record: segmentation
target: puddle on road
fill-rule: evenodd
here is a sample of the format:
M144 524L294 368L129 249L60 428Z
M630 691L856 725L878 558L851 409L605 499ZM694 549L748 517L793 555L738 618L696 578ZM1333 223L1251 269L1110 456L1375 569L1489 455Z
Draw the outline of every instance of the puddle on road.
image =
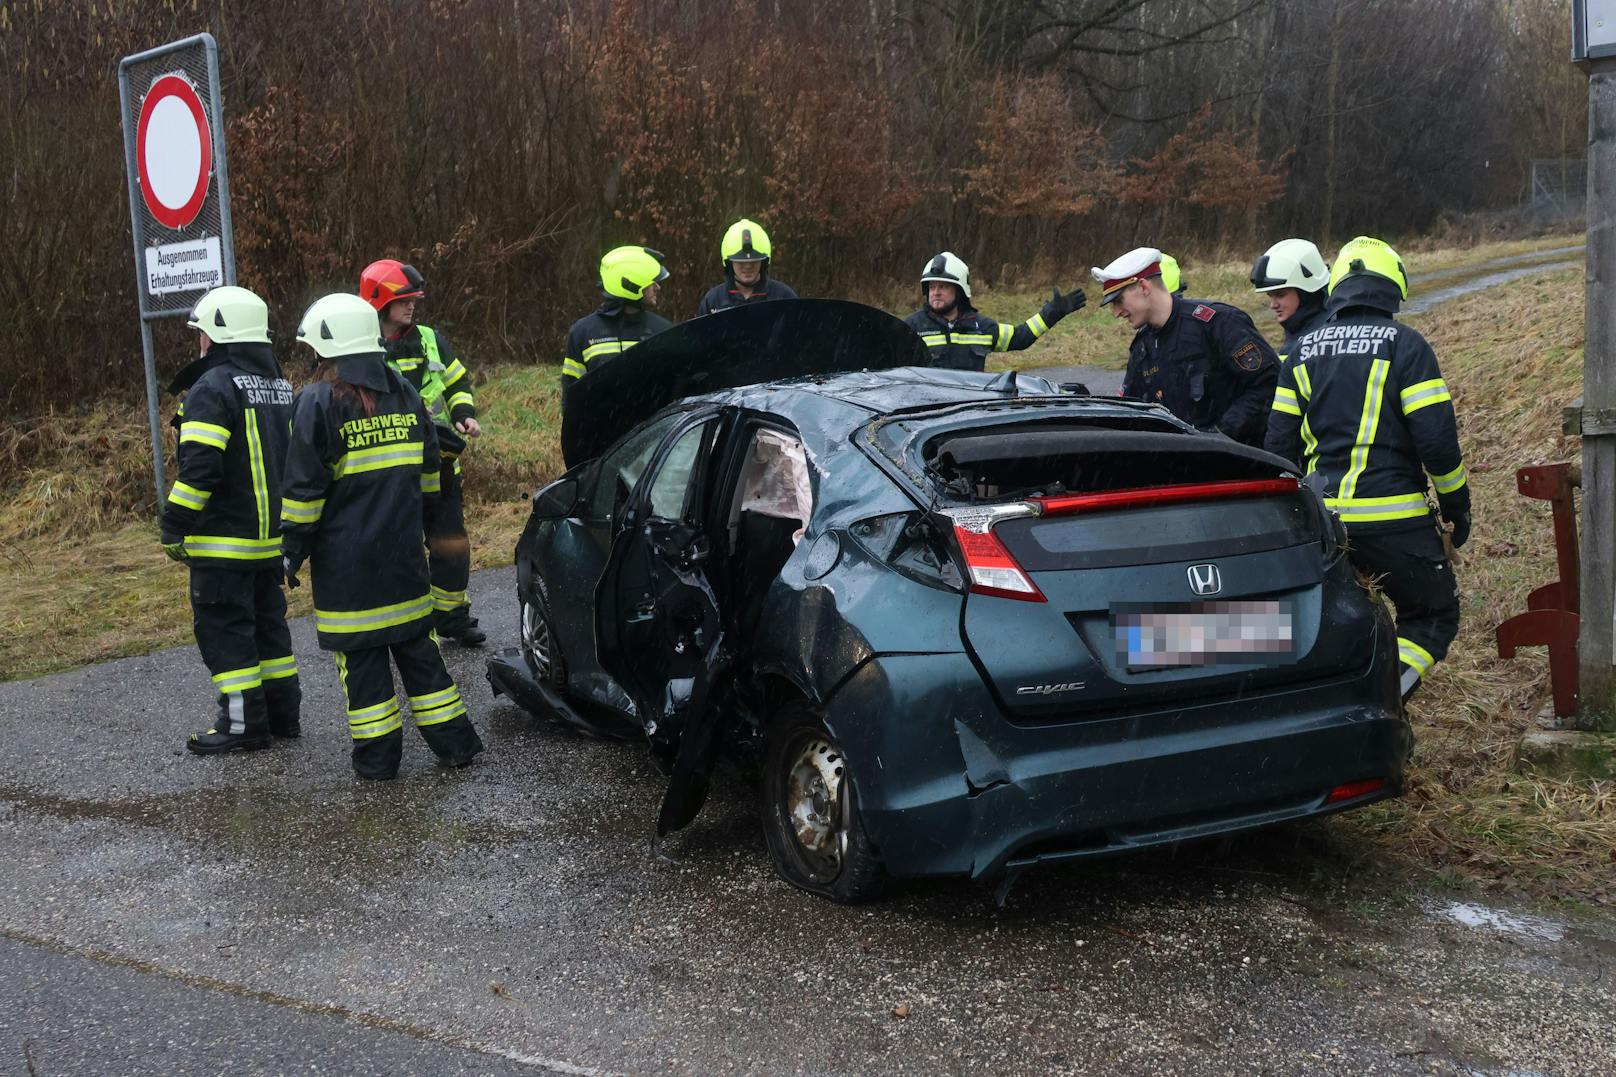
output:
M1432 902L1424 906L1427 915L1452 921L1469 927L1493 931L1501 934L1541 941L1557 942L1564 939L1567 929L1565 925L1547 918L1507 911L1473 903L1461 902Z

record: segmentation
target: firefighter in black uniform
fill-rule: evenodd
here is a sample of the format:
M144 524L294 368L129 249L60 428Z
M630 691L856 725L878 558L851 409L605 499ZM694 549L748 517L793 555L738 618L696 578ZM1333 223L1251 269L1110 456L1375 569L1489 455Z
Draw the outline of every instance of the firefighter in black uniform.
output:
M697 317L753 302L799 298L791 287L769 275L773 247L768 236L760 225L748 219L736 221L726 232L721 243L721 258L726 280L709 289L699 304Z
M562 371L562 417L561 446L566 467L579 463L573 437L569 437L570 391L576 382L641 341L672 326L668 320L654 312L662 281L669 275L659 252L640 246L620 246L605 253L599 266L599 278L604 300L594 312L572 324L569 331Z
M1325 490L1327 504L1339 514L1350 536L1349 558L1360 571L1375 578L1394 606L1405 700L1446 652L1457 632L1460 612L1455 575L1427 501L1427 477L1435 490L1442 517L1452 526L1452 545L1463 546L1471 530L1470 495L1457 434L1455 411L1432 348L1419 333L1393 319L1407 293L1407 274L1396 252L1380 240L1360 236L1343 247L1330 275L1327 323L1302 336L1282 366L1264 447L1301 464Z
M428 570L421 543L423 497L437 497L442 472L435 425L416 391L385 362L377 312L358 295L340 294L323 297L307 310L297 333L323 360L316 379L295 398L282 504L287 578L296 587L296 572L306 557L312 568L316 627L321 648L334 651L345 699L355 772L364 779L396 778L402 753L400 708L389 667L389 652L398 669L416 726L440 760L451 767L468 764L483 747L443 661L433 629Z
M1267 295L1270 309L1286 334L1278 355L1281 364L1294 351L1297 339L1324 323L1326 316L1325 305L1329 272L1317 247L1309 241L1293 237L1276 243L1254 262L1250 276L1254 290Z
M1079 288L1063 295L1057 288L1039 313L1017 326L1003 325L974 310L968 265L951 252L937 254L924 268L920 279L923 307L904 320L927 344L928 365L941 368L983 371L988 353L1025 350L1063 317L1082 308L1087 298Z
M442 461L440 497L428 501L424 530L428 553L435 626L440 637L470 646L482 645L486 638L472 615L467 592L470 569L470 548L465 526L460 457L468 439L481 436L470 378L445 336L415 321L415 304L424 297L424 279L414 267L390 258L371 263L361 273L359 295L379 312L388 363L415 388L435 420Z
M1173 296L1161 280L1160 250L1139 247L1092 273L1103 289L1102 305L1113 305L1115 317L1125 318L1134 332L1121 395L1161 403L1177 417L1203 431L1217 431L1246 444L1260 446L1277 376L1277 358L1246 313L1230 305Z
M190 590L195 638L218 693L219 716L212 729L191 735L186 746L198 755L268 748L272 735L290 738L300 735L300 684L285 617L287 604L281 588L280 486L293 393L269 345L267 306L247 289L227 285L204 294L186 324L199 332L202 355L178 374L169 391L186 394L177 414L179 474L161 513L161 542L167 555L190 565Z

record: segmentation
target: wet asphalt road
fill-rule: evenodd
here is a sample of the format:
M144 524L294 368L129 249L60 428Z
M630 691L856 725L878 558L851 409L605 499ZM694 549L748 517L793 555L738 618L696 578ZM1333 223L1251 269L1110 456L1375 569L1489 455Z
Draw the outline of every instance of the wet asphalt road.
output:
M1476 1072L1609 1073L1616 1064L1616 924L1505 918L1486 908L1449 908L1408 879L1357 853L1338 820L1287 828L1236 843L1046 871L1023 878L1002 911L966 882L913 884L873 907L840 908L787 889L770 871L745 784L731 775L694 826L653 850L650 837L661 785L637 746L591 741L490 697L478 653L449 648L450 662L490 750L468 771L440 771L417 737L407 742L404 775L396 784L359 784L351 777L335 673L304 619L293 628L305 686L304 739L255 755L199 760L180 747L211 699L195 651L181 648L0 688L0 731L13 764L0 794L0 1073L983 1072ZM472 595L493 642L515 640L512 571L477 573Z

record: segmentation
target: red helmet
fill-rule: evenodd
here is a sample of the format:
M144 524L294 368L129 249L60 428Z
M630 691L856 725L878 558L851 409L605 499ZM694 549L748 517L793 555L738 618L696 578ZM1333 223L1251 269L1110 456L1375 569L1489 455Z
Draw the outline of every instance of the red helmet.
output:
M395 259L381 259L370 264L361 273L358 294L380 313L388 304L396 300L424 297L424 279L416 269Z

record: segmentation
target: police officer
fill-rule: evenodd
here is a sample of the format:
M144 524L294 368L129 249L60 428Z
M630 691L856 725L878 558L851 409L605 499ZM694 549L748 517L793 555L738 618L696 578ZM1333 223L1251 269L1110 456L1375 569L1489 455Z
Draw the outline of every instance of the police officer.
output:
M1162 281L1165 288L1174 296L1183 296L1186 291L1187 283L1183 280L1179 264L1175 257L1164 253L1160 259Z
M1063 317L1082 308L1087 298L1079 288L1063 295L1057 288L1039 313L1018 326L1003 325L974 310L968 265L950 251L937 254L923 269L920 280L923 306L904 321L920 335L927 348L930 367L983 371L988 353L1027 349Z
M435 420L441 457L441 487L438 499L429 500L423 527L427 545L435 626L440 637L470 646L482 645L486 638L472 615L468 596L470 548L465 526L460 456L468 438L479 437L481 431L469 376L447 339L440 333L415 321L416 304L424 298L424 279L414 267L390 258L371 263L361 273L359 294L380 314L387 362L415 388Z
M443 661L432 625L433 601L420 539L423 497L437 497L443 472L433 417L411 385L385 362L378 315L366 299L337 293L318 300L305 314L297 335L323 359L314 381L295 400L282 506L287 580L295 587L297 570L306 558L311 564L316 625L320 647L334 652L345 699L354 770L362 779L396 778L402 753L402 725L388 657L397 665L416 726L439 759L448 766L466 766L483 747Z
M1293 237L1276 243L1254 262L1250 276L1253 289L1267 295L1270 309L1284 330L1285 338L1278 354L1281 362L1294 351L1297 339L1324 323L1329 271L1317 247L1309 241Z
M584 377L639 342L670 327L672 323L654 311L660 291L660 283L669 275L659 252L640 246L620 246L605 253L599 267L599 281L605 301L592 313L570 326L562 370L562 420L561 445L565 464L569 468L577 463L576 430L568 428L573 419L571 389Z
M1127 252L1106 267L1091 270L1103 291L1102 305L1112 305L1114 316L1125 319L1134 331L1123 386L1123 395L1162 403L1177 417L1204 431L1217 431L1246 444L1260 445L1277 375L1276 355L1244 312L1227 304L1174 297L1161 278L1161 251L1146 247Z
M178 374L169 391L186 394L176 417L179 474L161 513L161 542L167 555L190 565L190 594L195 638L218 694L219 717L211 729L191 735L186 746L198 755L268 748L272 736L292 738L300 735L300 684L285 617L287 605L281 586L280 489L293 391L276 362L269 343L267 305L244 287L224 286L204 294L186 324L198 331L201 356Z
M1266 449L1301 463L1324 486L1327 504L1339 514L1350 537L1348 556L1359 570L1375 578L1394 606L1405 700L1446 652L1459 626L1460 609L1454 573L1426 498L1428 477L1456 548L1466 543L1471 527L1470 494L1458 439L1454 407L1432 349L1419 333L1393 319L1408 291L1407 273L1395 250L1376 238L1357 237L1343 247L1329 276L1328 322L1301 337L1283 364L1268 423Z
M769 275L772 247L769 237L761 226L749 219L741 219L730 226L721 242L721 259L726 279L709 290L700 302L697 317L720 310L753 302L781 299L794 299L798 296L792 288Z

